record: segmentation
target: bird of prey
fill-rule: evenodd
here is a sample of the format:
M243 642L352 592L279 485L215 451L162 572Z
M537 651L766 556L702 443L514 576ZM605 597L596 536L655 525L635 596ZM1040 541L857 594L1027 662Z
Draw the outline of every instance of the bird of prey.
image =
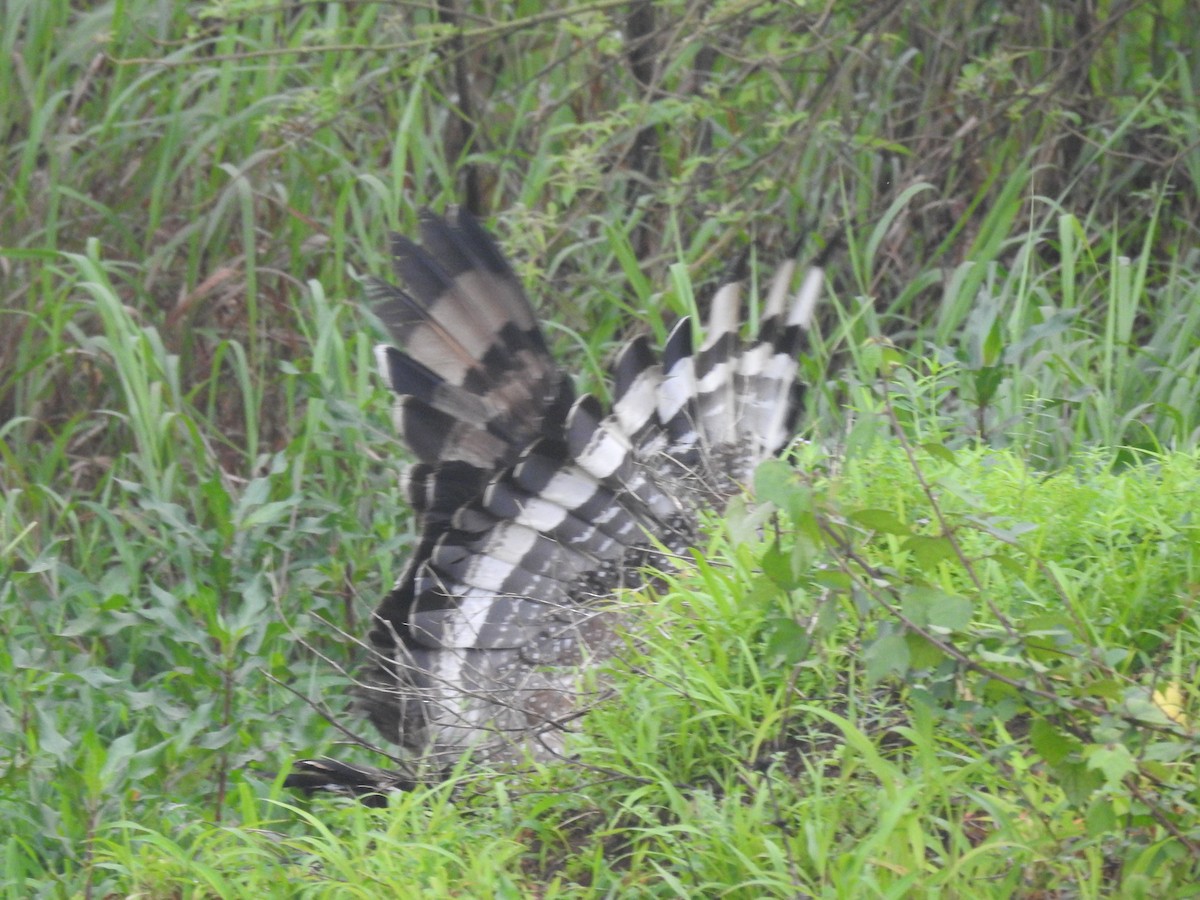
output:
M611 409L590 395L576 396L572 378L553 360L532 306L512 269L483 227L464 211L452 220L426 213L421 219L421 243L393 235L391 257L403 288L375 279L367 292L392 341L375 348L381 376L395 394L395 424L415 459L402 476L406 495L417 515L417 544L399 580L375 610L367 642L370 657L354 688L358 705L387 740L404 748L413 765L403 773L351 766L328 759L298 761L285 784L305 790L335 790L368 797L443 773L464 755L496 763L558 754L582 705L581 672L624 647L632 613L611 601L619 589L643 585L648 571L667 569L695 543L698 513L723 508L761 461L779 452L793 435L802 392L796 371L823 278L820 264L809 269L794 292L798 264L785 262L770 284L755 333L743 339L738 284L725 284L714 295L705 335L697 347L692 321L680 319L659 354L644 336L626 345L611 368Z

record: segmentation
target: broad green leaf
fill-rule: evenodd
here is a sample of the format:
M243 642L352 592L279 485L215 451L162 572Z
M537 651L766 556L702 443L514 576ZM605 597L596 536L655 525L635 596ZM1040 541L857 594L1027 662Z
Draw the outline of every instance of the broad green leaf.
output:
M969 598L946 593L940 593L930 602L929 613L929 625L951 632L961 632L967 630L971 622L973 614L973 606Z
M1058 782L1070 802L1077 808L1082 808L1089 803L1093 793L1103 785L1104 781L1100 773L1092 769L1084 762L1065 762L1053 768L1058 777Z
M933 588L913 587L904 593L901 603L901 611L907 620L920 627L932 627L949 632L963 631L969 626L972 616L972 604L968 599Z
M765 626L766 641L765 658L767 665L774 667L792 666L807 658L811 640L805 629L793 619L782 617L769 620Z
M781 460L769 459L759 464L754 474L754 493L757 498L770 503L781 509L787 509L787 498L793 490L796 483L795 473L791 466Z
M914 559L923 570L929 570L934 568L944 560L956 558L956 552L952 543L948 538L920 535L914 535L903 541L902 548L912 553Z
M1109 744L1089 746L1084 752L1088 767L1103 774L1109 787L1117 787L1124 777L1137 771L1137 763L1126 744L1110 743Z
M873 682L878 682L889 676L901 677L907 673L910 665L910 656L907 643L902 634L893 634L880 637L867 646L864 652L864 659L867 676Z
M914 632L908 632L903 636L908 650L910 666L915 669L933 669L944 661L947 657L944 651L936 645L921 635Z
M1045 761L1053 766L1060 764L1072 753L1080 750L1083 746L1074 736L1061 730L1044 718L1038 718L1032 724L1030 730L1030 740L1034 749Z
M881 509L865 509L851 513L848 518L855 523L871 529L878 532L905 536L912 533L910 526L889 510Z

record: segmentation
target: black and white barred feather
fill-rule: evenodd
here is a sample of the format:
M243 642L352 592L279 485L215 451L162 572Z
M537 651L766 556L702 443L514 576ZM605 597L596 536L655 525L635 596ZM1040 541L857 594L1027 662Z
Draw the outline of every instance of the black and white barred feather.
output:
M823 279L820 267L809 270L794 296L795 262L782 266L769 289L756 336L741 340L739 288L726 284L715 295L704 342L694 349L692 322L678 321L659 356L644 336L626 346L612 368L614 402L607 413L593 396L574 397L572 381L552 359L525 291L489 236L472 217L461 212L453 222L428 214L421 219L422 245L396 235L392 245L393 264L406 289L375 280L367 291L395 344L376 348L380 372L397 397L395 416L401 435L417 459L404 474L405 491L418 516L418 545L398 582L375 612L369 642L373 657L357 688L358 701L384 737L412 752L416 776L443 771L465 754L496 760L559 752L567 723L580 707L580 668L615 653L627 624L624 614L605 602L620 587L640 585L647 564L662 568L693 543L698 511L722 508L762 460L778 452L793 434L800 396L797 363ZM360 794L412 779L318 759L297 764L288 785Z

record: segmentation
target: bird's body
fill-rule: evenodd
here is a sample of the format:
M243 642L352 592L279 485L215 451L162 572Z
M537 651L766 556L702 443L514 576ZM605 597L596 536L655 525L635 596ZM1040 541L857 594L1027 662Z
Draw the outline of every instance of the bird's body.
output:
M368 642L373 656L357 687L358 701L384 737L408 750L424 773L441 773L465 753L492 760L557 753L569 721L581 709L580 670L623 647L629 614L610 603L618 588L641 585L647 567L666 567L693 544L699 510L722 508L761 460L778 452L791 436L798 404L797 358L821 283L820 269L810 270L794 300L787 302L796 265L784 266L769 289L756 336L740 340L738 291L728 284L715 295L705 341L693 351L691 322L679 321L659 357L644 337L629 343L613 366L613 405L607 413L591 395L575 398L572 381L551 358L532 308L513 273L483 228L462 213L454 223L432 215L422 218L422 247L398 235L392 244L395 267L407 290L377 280L368 291L395 344L376 348L381 374L397 396L396 422L417 460L405 473L406 492L418 516L418 545L398 582L375 612ZM305 789L346 783L348 767L319 761L300 764L289 782Z

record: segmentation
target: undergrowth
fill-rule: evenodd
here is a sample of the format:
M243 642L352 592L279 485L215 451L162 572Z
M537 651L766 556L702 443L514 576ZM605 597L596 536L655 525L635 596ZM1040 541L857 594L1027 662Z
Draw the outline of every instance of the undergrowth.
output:
M478 894L493 896L796 896L927 895L1177 896L1195 883L1198 842L1195 715L1197 622L1194 597L1200 540L1189 502L1200 484L1200 458L1178 453L1119 473L1099 455L1048 478L1006 450L905 450L892 443L822 473L823 456L815 447L800 451L805 477L782 465L765 465L758 477L782 515L761 541L739 540L739 521L762 516L748 507L656 595L636 600L644 626L606 677L612 698L591 712L572 748L574 763L505 778L465 771L445 785L396 795L385 812L332 801L278 808L244 793L242 829L189 828L167 841L129 822L110 825L97 842L102 865L142 877L142 890L164 890L205 857L224 893L268 889L285 870L297 895ZM1107 510L1106 516L1080 517L1078 507ZM245 856L271 865L236 865Z

